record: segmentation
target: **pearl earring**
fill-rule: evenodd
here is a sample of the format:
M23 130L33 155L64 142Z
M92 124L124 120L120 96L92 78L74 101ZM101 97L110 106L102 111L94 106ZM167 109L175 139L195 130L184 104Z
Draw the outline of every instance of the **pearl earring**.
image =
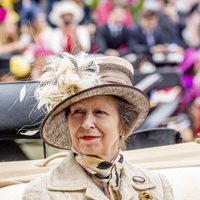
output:
M121 135L121 140L124 141L125 140L125 136L123 135Z

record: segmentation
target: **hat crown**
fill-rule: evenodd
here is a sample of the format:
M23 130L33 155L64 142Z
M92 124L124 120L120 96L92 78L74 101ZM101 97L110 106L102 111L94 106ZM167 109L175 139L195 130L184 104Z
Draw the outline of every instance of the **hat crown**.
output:
M39 108L44 105L46 106L48 113L58 104L65 99L83 90L98 86L111 84L120 85L132 86L133 74L133 66L126 60L122 58L116 57L112 57L106 56L97 58L89 59L85 55L80 55L75 57L68 53L62 53L57 56L50 59L49 60L44 68L45 72L41 77L40 82L35 94L36 98L39 102L38 107Z
M124 85L133 86L133 80L134 70L132 64L126 60L122 58L118 57L108 56L104 56L106 57L97 58L95 62L100 68L99 72L101 79L101 84L120 84Z

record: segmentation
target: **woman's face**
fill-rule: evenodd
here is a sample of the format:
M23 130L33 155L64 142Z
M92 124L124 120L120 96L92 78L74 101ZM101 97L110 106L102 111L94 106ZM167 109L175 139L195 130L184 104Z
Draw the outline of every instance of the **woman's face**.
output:
M76 149L83 154L96 156L105 160L110 161L112 160L118 150L120 133L122 133L119 118L118 107L115 99L111 96L95 96L80 101L72 105L68 117L69 128L73 144Z

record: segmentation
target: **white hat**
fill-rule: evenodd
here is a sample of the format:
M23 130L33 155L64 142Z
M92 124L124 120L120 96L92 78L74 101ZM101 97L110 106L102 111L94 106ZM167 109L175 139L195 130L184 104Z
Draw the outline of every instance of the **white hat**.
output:
M49 18L52 23L56 25L59 25L61 21L61 15L66 14L72 14L74 18L74 22L79 23L83 17L84 13L83 14L83 9L76 3L75 2L70 0L71 1L62 1L54 3L52 10L49 15Z

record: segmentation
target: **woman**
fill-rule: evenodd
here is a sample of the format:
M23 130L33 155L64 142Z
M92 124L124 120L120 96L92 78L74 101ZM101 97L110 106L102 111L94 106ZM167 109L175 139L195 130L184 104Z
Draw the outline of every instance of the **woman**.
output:
M36 91L36 97L39 101L38 107L45 105L49 113L43 122L41 129L41 135L44 141L50 145L63 149L71 149L70 154L56 167L43 177L30 183L26 189L24 195L24 199L58 199L83 200L87 199L104 200L132 199L136 200L143 199L149 199L170 200L174 199L171 188L166 179L162 176L133 166L125 161L120 149L120 144L123 139L131 134L133 130L141 124L147 115L149 108L149 102L146 96L139 90L132 86L133 66L127 61L118 57L106 57L96 58L91 61L87 56L81 56L76 58L66 52L49 61L44 69L48 69L41 78L40 84Z

